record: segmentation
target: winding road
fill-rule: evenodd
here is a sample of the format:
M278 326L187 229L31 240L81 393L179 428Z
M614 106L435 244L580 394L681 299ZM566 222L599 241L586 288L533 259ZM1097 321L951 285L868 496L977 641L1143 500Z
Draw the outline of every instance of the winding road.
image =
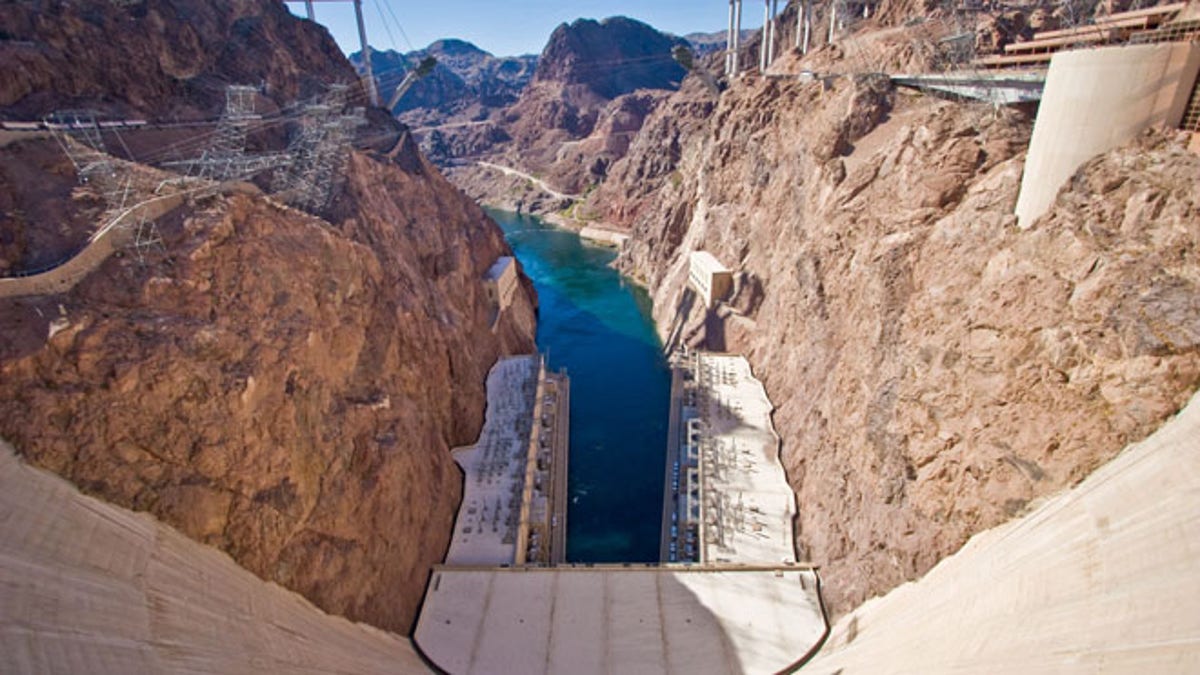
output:
M558 199L569 200L576 201L582 199L582 195L562 193L552 188L544 181L524 172L508 167L490 162L480 160L476 163L481 166L495 170L507 175L519 177L533 183L543 191Z

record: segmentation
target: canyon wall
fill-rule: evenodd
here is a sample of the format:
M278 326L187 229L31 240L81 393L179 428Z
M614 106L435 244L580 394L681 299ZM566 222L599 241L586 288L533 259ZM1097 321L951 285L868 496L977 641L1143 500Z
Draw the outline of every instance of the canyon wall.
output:
M498 58L466 41L455 39L441 39L424 48L404 53L389 50L372 52L372 67L383 101L390 100L396 88L425 58L434 57L438 63L429 74L415 82L399 101L392 112L402 121L415 127L466 124L487 120L494 112L515 102L532 78L537 60L536 54ZM350 55L351 62L361 68L361 51Z
M0 83L0 114L20 119L37 118L58 108L88 108L117 118L143 116L155 119L201 119L215 116L223 108L226 84L262 85L264 97L281 106L322 93L331 82L356 83L356 74L324 27L294 18L282 3L269 0L229 0L215 4L190 0L131 0L120 2L101 0L15 0L0 6L0 62L6 63L6 76Z
M632 239L618 264L651 287L659 329L669 346L684 343L746 354L771 395L788 478L797 493L799 555L822 566L825 594L836 614L924 572L976 533L1021 513L1038 499L1080 481L1128 443L1144 437L1182 406L1200 382L1200 199L1194 189L1200 158L1184 149L1186 138L1154 133L1090 162L1064 187L1050 213L1023 232L1012 215L1031 126L1028 116L991 106L941 101L895 91L884 76L842 76L809 82L741 78L715 102L698 103L699 90L686 88L660 110L697 110L691 121L646 124L684 137L639 138L626 161L654 167L656 148L679 146L679 159L649 200L645 186L627 185ZM707 249L735 272L735 288L728 301L709 312L687 286L687 253Z
M1192 601L1200 591L1196 563L1200 533L1200 515L1194 507L1200 495L1200 398L1194 396L1180 413L1144 441L1130 446L1075 488L1054 496L1026 515L973 537L962 550L938 564L923 578L870 601L839 621L819 655L805 666L804 672L853 674L878 672L881 662L894 672L985 672L989 673L1074 672L1194 673L1200 666L1200 617Z
M686 43L633 19L613 17L599 21L583 19L556 27L538 60L535 74L516 102L495 114L491 123L442 130L424 142L432 158L448 168L448 175L469 194L489 204L546 214L556 213L572 202L557 193L579 194L604 181L609 168L623 156L648 115L682 80L686 72L673 58L671 49ZM541 186L531 181L506 178L493 169L477 164L480 159L522 171L544 182Z
M511 254L498 227L421 156L408 134L380 112L369 121L339 171L331 202L312 215L286 206L248 186L239 193L195 199L157 221L158 244L118 251L67 293L0 301L0 432L28 462L62 475L90 495L155 516L197 541L220 548L258 576L297 591L327 611L403 633L410 628L431 565L444 557L460 496L461 476L448 449L474 441L483 422L486 372L499 356L534 351L535 299L528 278L495 327L482 278L498 256ZM163 116L177 110L209 117L223 105L225 84L264 73L268 86L259 103L320 90L354 72L322 28L291 16L280 3L264 0L220 3L146 0L142 2L10 3L2 9L8 49L31 45L51 66L30 66L17 80L37 89L37 94L0 96L0 112L25 115L102 99L114 114ZM56 154L51 139L31 139L0 147L0 203L17 207L0 221L0 269L19 269L70 254L102 223L103 200L92 185L79 185L72 165ZM144 165L118 164L149 188L174 175ZM187 131L190 151L199 153L213 130ZM105 42L96 36L121 25L130 29ZM296 131L280 122L275 143ZM166 67L188 63L190 76Z
M509 253L496 226L422 160L408 144L393 157L356 154L349 160L347 185L328 222L259 197L213 197L159 221L163 244L140 261L130 254L112 258L66 295L5 301L0 309L0 432L30 461L65 476L88 492L120 505L150 512L196 540L220 547L253 572L304 594L326 610L397 631L408 630L429 570L445 553L462 481L448 449L474 440L483 420L485 374L498 355L533 351L534 309L527 293L522 292L493 333L482 278L496 257Z

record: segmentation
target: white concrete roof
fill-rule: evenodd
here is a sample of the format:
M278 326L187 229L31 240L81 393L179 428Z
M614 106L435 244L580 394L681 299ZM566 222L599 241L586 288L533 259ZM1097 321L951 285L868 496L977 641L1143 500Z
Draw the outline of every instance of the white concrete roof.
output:
M429 672L408 639L324 613L298 595L256 577L220 551L194 542L146 514L137 514L83 495L61 478L23 464L8 445L0 441L0 673L255 673L406 673Z
M795 561L793 522L796 513L795 495L788 483L779 456L779 440L774 430L771 415L773 408L762 385L753 375L747 359L740 356L700 353L698 378L708 395L699 401L705 439L701 444L701 465L705 529L701 544L703 562L725 562L771 564Z
M435 664L456 675L483 673L774 673L800 660L821 638L826 628L815 590L816 575L808 570L759 568L706 570L699 567L576 567L499 569L436 567L415 632L416 643Z
M1089 476L1080 485L1053 498L1025 516L974 536L958 553L943 560L917 582L907 584L861 606L838 623L829 642L804 672L858 674L886 671L909 673L1200 673L1200 396L1195 396L1178 417Z
M507 270L513 263L515 259L511 256L501 256L491 266L485 276L486 279L493 281L498 280Z
M515 560L517 527L529 439L527 432L532 423L532 407L538 372L538 361L536 356L519 356L499 360L489 373L487 384L488 401L484 426L477 445L454 450L453 457L465 473L463 500L458 512L450 548L446 558L447 564L510 564Z
M690 254L689 263L696 268L701 269L709 273L728 272L728 269L710 253L706 251L695 251Z

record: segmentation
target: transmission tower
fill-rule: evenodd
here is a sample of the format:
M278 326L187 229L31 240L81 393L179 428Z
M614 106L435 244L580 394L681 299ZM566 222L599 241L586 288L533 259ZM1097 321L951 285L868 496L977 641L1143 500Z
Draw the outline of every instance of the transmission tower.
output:
M254 110L259 91L257 87L242 85L231 85L226 88L226 103L214 133L212 145L203 151L199 158L167 162L161 166L174 168L180 167L190 176L217 181L228 181L241 180L260 172L287 164L290 158L284 153L249 154L245 151L249 129L263 117Z
M243 85L229 85L226 89L226 103L224 111L219 121L215 143L207 153L212 163L204 165L209 174L204 176L220 180L227 180L236 172L245 156L247 133L249 125L262 117L255 113L255 100L258 92L257 88Z
M143 216L138 219L137 224L133 226L134 234L132 245L139 264L143 266L146 264L146 256L148 252L155 248L165 252L165 247L156 221Z
M256 87L241 85L229 85L226 89L226 101L224 109L218 122L212 145L196 159L168 163L167 166L186 166L188 175L220 181L230 180L244 173L247 158L245 150L248 131L251 124L262 117L255 112L255 102L258 91Z
M103 139L95 112L90 110L61 110L46 116L43 121L74 166L80 183L91 183L96 180L105 183L112 183L115 177L115 170ZM111 186L105 184L102 190Z
M344 169L348 149L358 127L366 124L364 108L356 108L347 113L341 113L348 88L344 85L338 85L331 89L323 102L306 106L302 115L300 132L289 146L290 167L276 176L273 192L282 194L283 199L294 206L313 212L325 207L344 177Z

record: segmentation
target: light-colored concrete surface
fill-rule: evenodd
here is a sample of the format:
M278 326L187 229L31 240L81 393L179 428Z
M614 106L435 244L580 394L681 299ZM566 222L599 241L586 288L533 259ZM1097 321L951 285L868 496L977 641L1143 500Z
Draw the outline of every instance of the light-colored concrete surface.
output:
M9 673L318 673L408 673L429 672L408 639L324 613L299 596L253 576L222 552L196 543L156 520L85 496L61 478L23 464L8 445L0 441L0 672Z
M631 236L625 233L593 226L585 226L579 232L580 237L586 240L605 245L622 248Z
M732 273L708 251L694 251L689 256L689 283L697 292L704 301L706 307L712 307L714 302L725 299L732 288Z
M550 427L546 435L550 465L547 470L549 482L548 496L550 508L549 537L550 541L549 564L560 564L566 561L566 535L568 524L568 491L570 420L570 379L564 368L560 373L546 373L547 397L544 401L544 407L550 414Z
M484 426L477 445L453 450L453 457L465 473L463 499L457 516L450 548L446 558L446 564L479 565L513 564L516 556L523 488L534 408L535 389L538 381L539 361L536 356L518 356L499 360L489 373L487 384L488 401Z
M1118 46L1056 53L1052 59L1031 140L1016 209L1020 227L1028 227L1049 209L1061 187L1084 162L1133 138L1144 129L1157 126L1170 127L1178 125L1200 68L1200 43L1165 43L1159 44Z
M823 651L802 672L827 673L1097 673L1200 673L1200 394L1179 415L1146 440L1132 446L1073 489L1056 496L1023 517L975 536L956 554L944 560L921 579L868 602L839 621Z
M491 327L494 333L498 328L500 316L511 304L519 287L519 280L515 259L511 256L501 256L493 264L484 276L484 287L492 307Z
M740 356L705 353L692 355L697 386L696 409L699 414L699 469L701 516L699 540L700 562L767 563L795 562L793 523L796 513L795 498L779 458L779 439L774 430L771 414L773 407L760 381L753 376L748 360ZM681 431L686 434L686 413ZM690 486L682 485L681 494Z
M497 569L436 567L415 634L416 643L435 664L456 675L483 673L771 673L781 671L804 657L822 638L826 627L816 591L816 576L811 570L796 568L709 569L674 567L578 566L574 567Z

